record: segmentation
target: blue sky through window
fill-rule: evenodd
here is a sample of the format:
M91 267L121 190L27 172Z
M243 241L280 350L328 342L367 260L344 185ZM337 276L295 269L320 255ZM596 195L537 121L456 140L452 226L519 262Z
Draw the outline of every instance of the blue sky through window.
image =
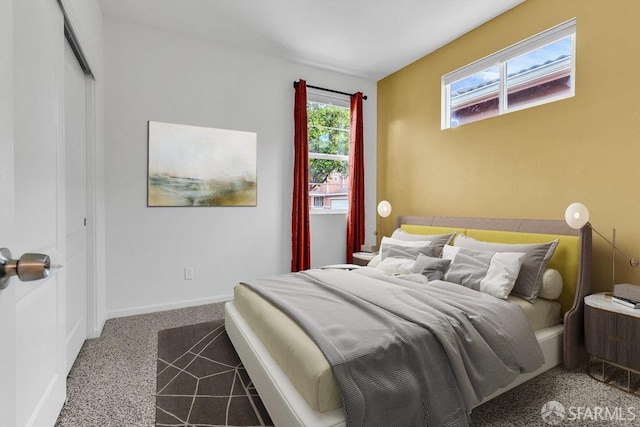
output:
M496 82L499 80L499 66L494 66L455 82L451 84L451 95L455 96L459 94L464 93L470 90Z
M560 56L572 56L572 40L570 36L517 57L507 62L507 75L517 73L559 58ZM465 78L452 83L450 87L452 97L476 88L497 82L499 79L499 66L494 66Z
M555 60L560 57L571 56L572 52L571 36L565 38L515 58L507 62L507 74L518 73L532 67L541 65L547 62Z

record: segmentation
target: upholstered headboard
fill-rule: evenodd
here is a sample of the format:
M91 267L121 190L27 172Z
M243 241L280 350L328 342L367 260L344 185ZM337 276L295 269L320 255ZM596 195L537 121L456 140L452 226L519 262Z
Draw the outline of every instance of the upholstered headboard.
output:
M451 232L464 233L479 240L506 243L544 243L558 238L559 244L547 267L560 271L564 281L563 291L558 300L562 307L565 328L564 337L564 366L570 369L576 368L586 357L584 346L584 314L583 299L591 291L591 228L587 226L579 230L572 229L564 221L554 220L510 219L424 216L399 216L396 222L397 226L415 234L437 234Z

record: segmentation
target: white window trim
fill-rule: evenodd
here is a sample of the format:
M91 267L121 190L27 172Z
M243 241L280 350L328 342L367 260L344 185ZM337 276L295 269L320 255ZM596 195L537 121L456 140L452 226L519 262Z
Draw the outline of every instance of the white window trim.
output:
M337 214L344 215L348 214L348 210L346 209L325 209L313 207L311 207L310 210L310 215L332 215Z
M338 94L329 94L323 91L319 91L312 88L308 88L307 93L307 97L308 101L334 105L347 108L350 108L350 97ZM348 215L348 209L327 209L310 206L310 215ZM329 160L339 160L349 162L349 156L309 152L307 157L311 158Z
M348 95L336 94L323 91L311 88L307 88L307 100L310 102L314 102L333 105L348 108L350 108L350 98Z
M309 152L308 157L313 159L328 160L349 161L349 156L343 155L332 154L320 153Z
M450 84L494 66L499 66L501 78L499 84L499 115L524 109L575 96L575 80L570 86L570 93L561 95L536 102L532 102L520 107L512 107L505 110L507 94L504 80L506 63L509 60L567 37L572 36L571 75L575 79L575 51L576 17L569 20L508 47L447 74L441 77L441 126L442 130L451 128L451 109L449 104L450 94Z

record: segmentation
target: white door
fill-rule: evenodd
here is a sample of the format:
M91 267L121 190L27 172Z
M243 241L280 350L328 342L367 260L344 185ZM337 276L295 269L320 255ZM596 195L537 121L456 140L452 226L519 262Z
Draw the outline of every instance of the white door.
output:
M10 248L15 258L26 252L47 253L55 263L63 263L65 256L65 228L64 107L62 103L64 84L64 50L63 17L56 0L1 0L0 5L0 71L0 178L0 246ZM33 282L21 282L13 278L6 289L0 291L0 426L50 426L54 424L65 398L65 269L47 279Z
M10 245L15 241L13 229L15 223L14 214L13 115L13 40L12 5L11 1L0 0L0 183L0 246ZM15 356L16 338L15 329L15 287L11 285L0 292L0 411L2 422L9 426L15 425L15 389L16 385L15 370L16 361Z
M69 44L65 40L65 79L64 94L65 104L66 200L66 258L64 263L66 276L66 372L69 372L87 336L87 264L86 231L86 116L85 75Z

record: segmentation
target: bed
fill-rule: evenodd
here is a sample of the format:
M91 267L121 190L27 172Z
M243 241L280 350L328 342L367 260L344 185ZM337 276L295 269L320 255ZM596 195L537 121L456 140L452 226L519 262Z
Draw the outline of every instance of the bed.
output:
M236 300L226 304L226 327L228 334L276 425L297 426L345 426L345 416L332 374L317 347L306 335L297 325L263 298L244 286L236 286ZM459 233L486 242L519 243L528 244L559 240L548 266L559 271L565 282L556 304L562 317L561 324L543 323L535 327L535 336L544 357L544 363L531 372L518 375L506 385L485 396L479 404L496 396L561 363L570 369L576 368L586 356L583 344L583 299L590 291L591 234L589 226L579 230L571 229L562 221L444 217L399 216L397 226L414 235L431 235L443 233ZM542 304L517 301L510 297L511 301L525 309L531 308L548 313L541 316L552 317ZM280 332L274 335L265 330Z

